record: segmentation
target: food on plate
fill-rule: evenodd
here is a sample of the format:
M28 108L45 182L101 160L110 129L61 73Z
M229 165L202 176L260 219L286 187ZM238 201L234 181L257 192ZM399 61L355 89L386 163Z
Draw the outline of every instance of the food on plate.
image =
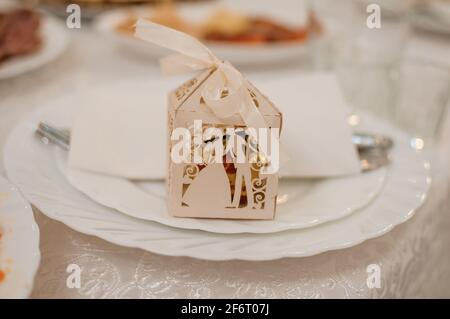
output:
M11 58L35 52L40 48L42 41L40 34L40 27L41 23L39 14L29 9L14 9L9 11L0 12L0 62L7 60Z
M6 275L5 271L4 271L0 269L0 284L5 280L6 276Z
M190 23L179 15L172 5L163 5L155 8L154 13L145 18L147 18L156 23L158 23L174 29L179 30L197 37L200 36L200 28L194 24ZM126 19L117 25L116 30L123 33L131 35L134 33L134 26L139 17L139 16L132 12L130 12Z
M251 29L251 19L247 16L239 12L232 11L227 9L219 9L211 14L207 19L203 27L205 36L209 34L220 34L224 36L236 36L244 33Z
M305 41L308 35L308 27L291 27L264 17L250 17L224 9L212 14L204 25L203 39L210 41L247 43L262 44L266 43L279 42L296 41L301 42Z
M0 282L1 284L4 279L5 281L5 276L6 276L5 272L0 268ZM1 245L1 241L3 236L2 228L1 227L2 227L0 224L0 245ZM0 247L0 254L1 252L1 246ZM1 268L1 263L0 266Z
M2 265L0 260L0 285L3 282L6 276L6 272L2 269ZM3 235L3 231L0 224L0 259L1 257L2 250L1 243Z
M223 8L213 12L202 22L196 23L189 21L180 15L175 6L171 5L165 5L154 8L148 16L139 15L152 21L181 31L197 37L203 40L214 42L229 43L254 44L280 43L295 42L304 42L313 33L322 33L322 26L315 16L311 14L306 25L302 26L291 26L266 17L251 16L235 11ZM138 13L130 12L128 16L116 26L116 30L122 33L131 35L134 31L134 25L138 18Z

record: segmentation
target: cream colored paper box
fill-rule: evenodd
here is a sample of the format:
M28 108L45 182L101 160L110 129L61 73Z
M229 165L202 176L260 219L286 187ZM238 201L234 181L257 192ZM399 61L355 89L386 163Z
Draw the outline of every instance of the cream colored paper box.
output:
M182 127L189 129L191 133L189 138L194 139L194 121L201 122L201 130L204 134L206 129L211 127L218 128L224 133L228 129L245 130L246 126L239 114L225 119L220 119L207 107L200 93L212 78L219 75L217 70L208 70L178 88L169 95L168 117L169 121L168 174L168 208L171 215L181 217L224 218L243 219L274 219L278 186L278 172L264 174L261 169L264 165L263 158L258 158L258 152L253 153L247 137L247 143L243 143L245 162L239 164L235 154L230 155L235 158L230 160L223 159L222 163L193 163L192 158L184 163L175 163L172 158L173 146L180 140L173 140L174 129ZM282 119L281 114L273 104L247 81L245 87L253 102L271 128L281 128ZM257 151L257 146L252 149Z
M168 192L168 210L172 216L183 217L249 219L273 219L275 214L278 185L279 153L279 134L281 126L281 112L230 64L215 57L211 51L196 39L186 34L145 20L139 20L136 25L136 36L141 39L178 52L161 60L161 68L165 74L172 75L195 71L201 71L197 76L183 84L169 95L168 106L169 131L167 188Z

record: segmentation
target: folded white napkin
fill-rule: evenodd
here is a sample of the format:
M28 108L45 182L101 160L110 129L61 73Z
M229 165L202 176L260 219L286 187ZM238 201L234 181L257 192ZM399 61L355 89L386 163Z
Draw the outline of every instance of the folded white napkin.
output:
M84 97L72 128L69 158L69 167L81 168L96 172L136 179L157 179L165 176L166 163L167 109L166 93L170 88L150 83L133 81L100 89L94 93Z
M100 90L86 99L74 121L72 132L69 166L111 175L134 179L160 179L165 177L167 160L167 94L174 84L160 81L151 83L133 82L133 81ZM360 172L359 160L355 149L351 142L351 129L347 123L347 109L335 75L328 73L321 74L305 74L292 76L279 81L255 81L255 85L278 106L283 113L283 125L281 135L281 146L288 159L280 169L281 176L309 177L341 176Z
M360 172L360 166L357 152L351 141L352 130L347 121L349 113L336 75L329 72L294 75L281 81L276 79L269 81L255 81L254 84L277 105L283 114L283 124L281 132L281 147L286 150L288 159L281 168L279 173L283 176L304 177L312 177L335 176L354 174Z

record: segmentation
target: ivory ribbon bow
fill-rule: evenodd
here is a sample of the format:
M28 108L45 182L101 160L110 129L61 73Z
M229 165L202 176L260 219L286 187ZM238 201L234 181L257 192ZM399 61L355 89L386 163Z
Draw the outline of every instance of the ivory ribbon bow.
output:
M198 70L202 70L216 68L220 75L209 81L208 82L201 94L206 104L218 118L224 119L239 113L247 127L256 128L263 128L269 126L254 103L246 87L244 78L241 73L230 64L219 59L205 46L199 41L193 37L181 32L175 30L143 19L139 19L136 24L135 36L143 40L177 52L160 60L161 68L164 74L169 75L181 74ZM228 90L228 95L222 98L222 92Z

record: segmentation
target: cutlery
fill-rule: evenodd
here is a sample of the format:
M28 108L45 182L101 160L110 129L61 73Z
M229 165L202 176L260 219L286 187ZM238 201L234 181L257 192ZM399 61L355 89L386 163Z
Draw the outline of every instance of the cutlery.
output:
M37 135L43 138L43 141L46 143L50 142L58 146L67 151L70 149L70 130L60 129L43 122L40 122L36 131Z
M356 133L352 135L352 143L360 150L364 150L376 148L386 149L384 150L390 149L393 145L392 139L386 136L378 134Z
M388 153L385 149L379 148L373 148L365 150L359 150L359 155L361 167L362 172L367 172L372 171L381 167L388 165L390 162L390 158Z
M359 154L362 171L365 172L371 171L388 164L389 162L389 157L387 152L393 145L392 139L384 135L361 133L355 133L352 137L352 142L357 148ZM36 131L36 132L46 143L50 142L68 151L70 148L70 130L55 127L45 122L40 122Z

